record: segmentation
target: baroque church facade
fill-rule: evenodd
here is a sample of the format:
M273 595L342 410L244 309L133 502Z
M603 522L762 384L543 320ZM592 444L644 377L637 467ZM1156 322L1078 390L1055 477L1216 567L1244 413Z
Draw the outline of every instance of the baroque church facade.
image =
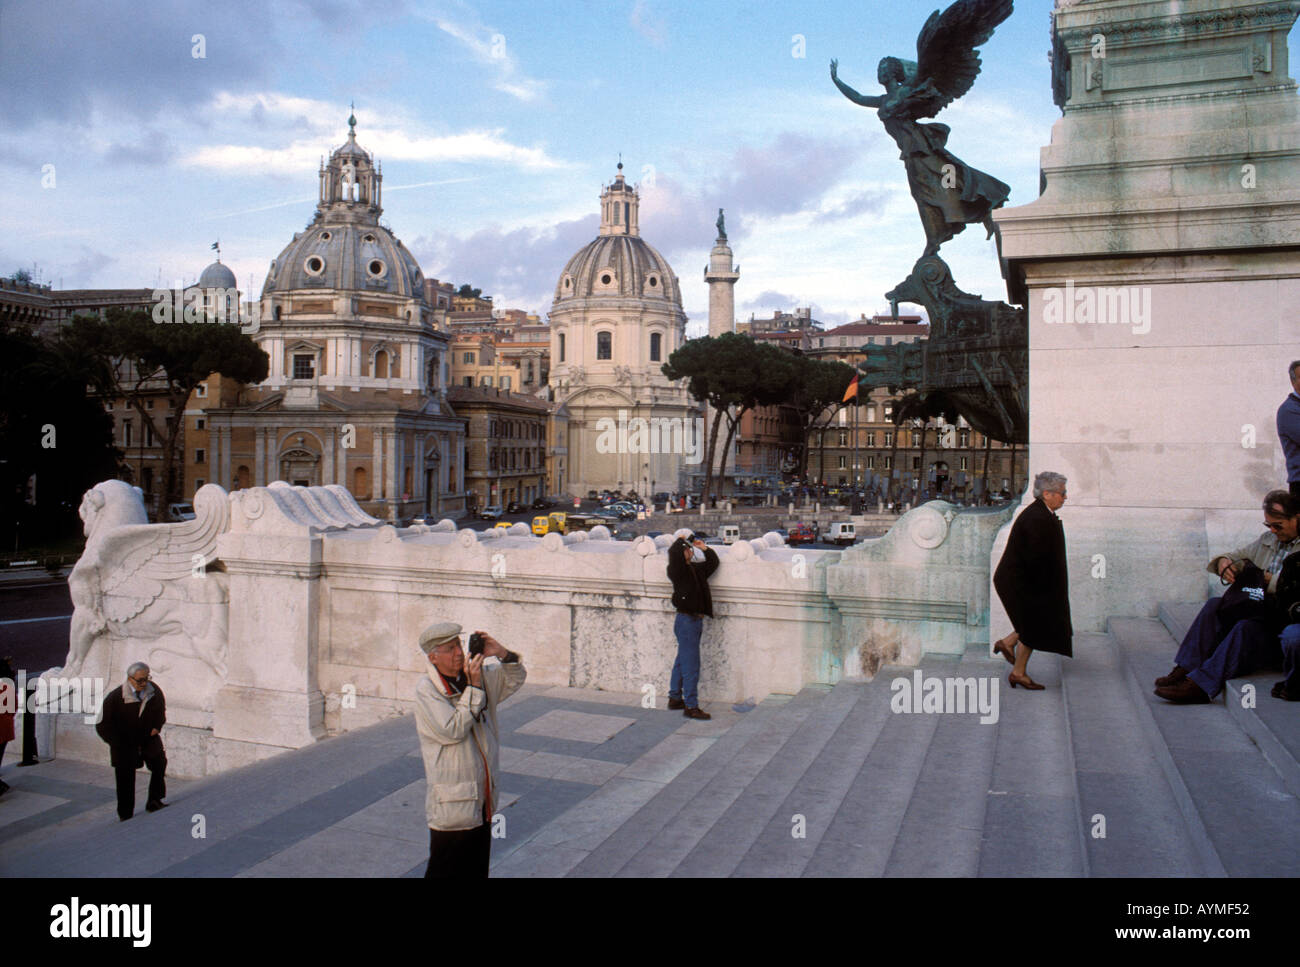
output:
M662 365L685 340L685 317L678 280L665 258L639 235L639 192L625 180L620 162L615 180L602 191L599 235L570 258L558 278L549 318L551 328L549 384L554 397L567 411L568 490L577 496L605 488L637 491L647 498L654 492L678 490L700 447L695 437L700 411L682 382L672 383L662 374Z
M422 514L459 516L465 509L465 420L457 416L445 397L449 380L448 334L438 326L440 312L426 303L424 279L415 258L381 221L382 173L373 156L356 143L355 117L350 117L348 138L319 169L319 196L314 218L271 262L261 295L255 343L269 355L269 375L263 383L242 388L233 400L219 396L205 407L209 480L230 488L284 481L297 485L344 484L367 512L389 521Z

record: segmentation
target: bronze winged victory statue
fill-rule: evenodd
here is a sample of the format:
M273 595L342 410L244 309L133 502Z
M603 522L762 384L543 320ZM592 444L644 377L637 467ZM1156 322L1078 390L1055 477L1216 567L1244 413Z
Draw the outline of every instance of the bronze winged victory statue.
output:
M927 240L925 255L936 255L940 246L972 223L984 223L991 238L997 229L990 213L1005 204L1011 189L1001 181L962 162L945 147L951 129L941 123L920 123L919 119L936 116L943 108L969 91L979 73L981 63L975 48L990 40L995 28L1012 14L1013 0L958 0L941 13L934 10L918 36L916 62L886 56L878 65L878 79L887 92L882 96L862 95L839 79L836 60L831 60L831 78L842 93L854 103L876 109L882 124L900 148L912 195L917 203Z

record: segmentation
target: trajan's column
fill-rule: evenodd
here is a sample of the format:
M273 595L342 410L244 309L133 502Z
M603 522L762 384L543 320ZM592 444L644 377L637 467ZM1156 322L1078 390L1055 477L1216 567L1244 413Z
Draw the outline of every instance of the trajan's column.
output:
M704 277L709 289L709 336L715 338L721 334L733 332L735 325L735 285L739 277L739 267L733 264L733 254L727 240L723 210L719 209L717 223L718 233ZM735 447L733 444L722 472L723 481L735 478ZM714 410L706 405L705 426L711 428L713 424ZM725 440L725 424L719 431Z

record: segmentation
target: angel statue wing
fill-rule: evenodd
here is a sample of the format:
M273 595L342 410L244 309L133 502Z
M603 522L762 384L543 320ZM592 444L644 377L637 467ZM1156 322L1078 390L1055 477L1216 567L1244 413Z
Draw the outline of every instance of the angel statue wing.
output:
M932 12L918 36L917 47L916 92L912 99L917 109L915 117L933 117L949 104L969 91L980 71L981 61L975 49L991 38L996 27L1008 18L1013 10L1013 0L958 0L945 10Z
M162 594L165 582L187 577L206 568L214 559L217 537L229 528L230 512L228 495L218 484L206 484L194 496L195 519L179 523L131 525L118 528L107 535L101 554L103 560L110 565L102 579L104 616L111 621L127 621L139 614Z

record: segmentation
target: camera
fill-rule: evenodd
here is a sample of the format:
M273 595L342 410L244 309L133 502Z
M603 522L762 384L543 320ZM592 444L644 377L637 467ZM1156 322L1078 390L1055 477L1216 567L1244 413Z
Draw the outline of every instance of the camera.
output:
M485 646L484 636L480 632L475 632L470 635L468 645L468 655L472 658L483 654Z

